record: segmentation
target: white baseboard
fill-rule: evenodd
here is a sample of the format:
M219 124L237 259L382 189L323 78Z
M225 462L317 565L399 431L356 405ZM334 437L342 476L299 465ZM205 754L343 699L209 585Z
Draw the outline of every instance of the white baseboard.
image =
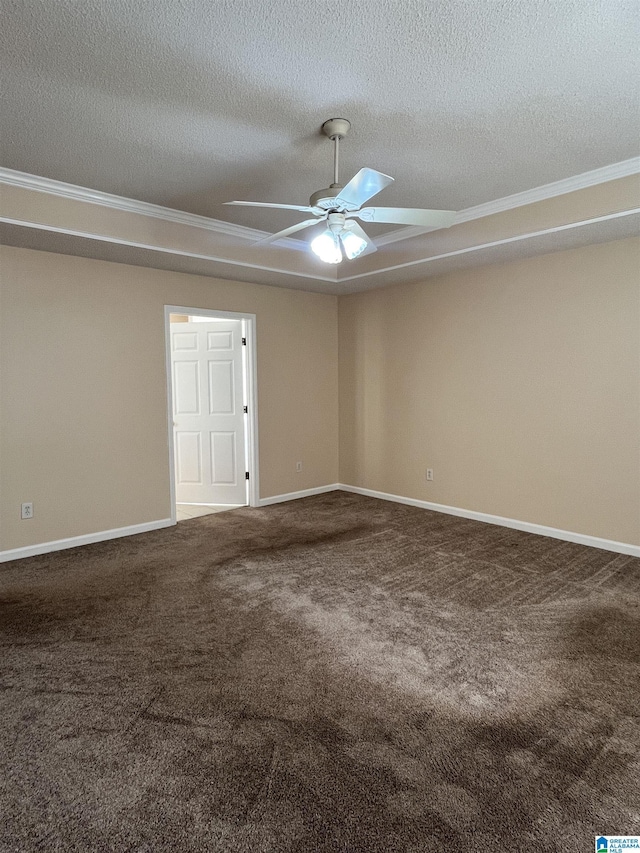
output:
M628 555L640 557L640 546L568 531L519 520L410 498L343 484L338 484L340 490L417 507L523 531Z
M338 483L299 491L262 498L257 505L260 507L339 490L399 503L506 527L637 557L640 557L640 546L549 527L519 520L440 504ZM98 532L4 551L0 551L0 563L107 540L151 531L175 525L175 521L168 518L151 522Z
M51 552L99 542L121 537L133 535L171 526L176 523L171 518L161 520L88 534L8 550L0 551L0 563L22 558L40 555Z
M338 490L342 488L339 484L331 484L324 486L318 487L300 491L272 496L260 499L258 505L261 507L288 501Z

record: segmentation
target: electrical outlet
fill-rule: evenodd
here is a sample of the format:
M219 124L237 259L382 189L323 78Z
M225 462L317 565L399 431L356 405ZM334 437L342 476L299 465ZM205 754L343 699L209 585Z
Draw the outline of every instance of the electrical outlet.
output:
M433 469L427 467L426 472L426 480L429 481L433 481L434 477Z
M303 468L303 465L302 461L298 461L297 463L296 461L296 472L301 472Z
M34 511L33 510L33 502L26 502L21 504L21 519L29 519L33 518Z

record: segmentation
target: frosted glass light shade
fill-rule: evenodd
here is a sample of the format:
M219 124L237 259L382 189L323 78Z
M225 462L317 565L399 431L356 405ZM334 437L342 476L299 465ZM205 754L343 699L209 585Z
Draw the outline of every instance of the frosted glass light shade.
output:
M347 232L341 235L342 244L346 255L348 259L353 259L360 255L363 252L367 245L366 241L354 233Z
M332 233L328 228L327 230L315 238L311 243L311 248L316 255L323 261L327 263L337 264L343 260L338 237Z

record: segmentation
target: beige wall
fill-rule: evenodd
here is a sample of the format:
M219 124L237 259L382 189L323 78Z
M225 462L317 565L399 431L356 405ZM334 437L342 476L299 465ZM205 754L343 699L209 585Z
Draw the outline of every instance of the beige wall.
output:
M0 334L0 551L160 519L170 514L163 305L173 304L257 314L261 496L266 496L340 482L635 544L640 543L640 267L638 240L625 240L492 267L486 267L339 299L340 415L340 472L338 476L338 321L337 298L5 247L1 249ZM20 502L30 500L36 505L34 520L20 521ZM424 468L435 468L434 483L424 481ZM294 473L298 459L305 461L302 474Z
M632 239L568 251L508 264L451 273L418 284L402 285L339 298L340 391L340 479L343 483L640 545L640 257L638 240ZM425 468L434 468L434 482L425 482Z
M260 483L261 497L337 482L338 469L337 354L337 297L154 270L73 257L5 247L1 248L0 381L0 550L9 549L167 518L170 514L164 327L164 304L252 313L257 315ZM34 519L20 521L20 503L34 501ZM304 460L303 473L294 472L297 460Z

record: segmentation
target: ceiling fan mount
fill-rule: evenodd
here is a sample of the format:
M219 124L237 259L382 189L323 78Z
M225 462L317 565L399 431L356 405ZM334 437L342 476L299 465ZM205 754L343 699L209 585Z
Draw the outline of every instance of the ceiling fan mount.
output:
M331 139L343 139L348 133L351 127L351 123L347 119L341 118L333 118L324 122L322 126L323 133Z
M225 202L230 204L294 210L313 214L314 218L304 221L257 241L256 245L271 243L322 222L327 223L326 230L312 241L311 248L326 263L339 263L344 257L351 259L377 250L375 244L353 217L369 222L391 223L422 226L426 229L449 227L453 222L456 211L449 211L406 208L362 207L367 201L393 182L393 178L371 168L363 168L343 187L339 182L339 143L349 132L352 123L343 118L333 118L323 122L322 131L334 144L334 168L333 181L331 185L312 194L308 205L297 205L263 202L241 201Z

